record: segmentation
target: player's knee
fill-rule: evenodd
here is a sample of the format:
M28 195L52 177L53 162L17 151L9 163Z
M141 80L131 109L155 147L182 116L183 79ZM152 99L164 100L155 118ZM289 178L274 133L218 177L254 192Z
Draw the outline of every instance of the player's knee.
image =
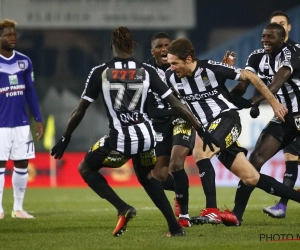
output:
M158 171L153 171L153 177L157 180L163 183L164 182L166 181L168 174L167 172L165 175L165 173Z
M178 159L171 159L170 164L169 163L170 170L171 172L175 172L180 170L184 168L184 160Z
M80 174L81 175L82 175L86 172L90 170L90 169L84 160L82 160L79 165L78 167L78 171Z
M262 166L265 162L265 160L263 156L263 155L258 152L253 151L250 156L249 159L250 163L254 166L257 171L261 171L260 170Z
M259 174L257 173L252 173L254 174L250 174L246 176L245 176L242 178L241 179L244 184L250 186L256 186L256 185L259 180Z

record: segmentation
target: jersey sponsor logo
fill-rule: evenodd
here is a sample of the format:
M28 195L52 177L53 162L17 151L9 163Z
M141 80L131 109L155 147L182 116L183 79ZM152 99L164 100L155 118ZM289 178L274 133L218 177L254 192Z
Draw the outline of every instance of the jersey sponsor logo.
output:
M210 60L209 59L208 64L215 65L220 65L228 68L235 69L236 69L236 67L229 65L225 63L214 61Z
M217 89L214 89L214 90L202 93L196 94L192 94L185 96L185 100L190 101L200 101L198 100L209 98L213 96L219 95L219 93Z
M141 117L141 114L137 111L132 112L120 113L119 112L119 117L122 122L126 124L137 124L139 121Z
M221 122L221 118L219 118L217 119L211 123L208 129L209 133L210 132L214 130L215 130L220 123Z
M284 49L282 50L285 58L284 62L285 60L289 61L291 58L291 53L289 49L285 47L286 48L282 48Z
M107 72L107 79L111 82L125 82L125 81L130 83L135 82L141 82L145 80L145 70L140 68L141 69L108 69Z
M111 167L117 168L120 167L125 164L128 160L128 158L120 154L118 155L109 155L104 159L105 160L101 163L106 166Z
M175 125L173 129L173 134L174 136L178 134L183 134L189 136L191 136L192 130L191 125L184 123L186 124L183 124Z
M227 148L233 144L238 138L240 134L240 133L239 129L235 126L234 126L231 131L226 137L225 140L225 145L226 143L225 147Z
M17 75L10 75L8 76L10 85L13 85L18 84L18 79Z
M153 148L152 150L144 152L139 154L140 156L141 161L141 165L146 167L151 166L156 164L156 158L155 151Z

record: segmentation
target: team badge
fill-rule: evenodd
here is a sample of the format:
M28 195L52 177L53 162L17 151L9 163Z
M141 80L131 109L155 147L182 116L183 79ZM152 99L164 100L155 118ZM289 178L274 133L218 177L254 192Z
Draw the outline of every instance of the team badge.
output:
M23 61L19 61L17 62L20 69L23 70L25 69L25 62Z
M210 85L211 85L211 83L208 77L207 76L203 76L202 78L204 86L206 87Z

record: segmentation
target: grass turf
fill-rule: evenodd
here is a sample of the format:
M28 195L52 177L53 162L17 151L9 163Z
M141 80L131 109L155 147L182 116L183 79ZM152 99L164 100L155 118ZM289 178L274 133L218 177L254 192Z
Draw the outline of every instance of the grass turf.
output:
M300 249L300 240L269 241L273 240L300 237L300 216L298 203L290 201L285 219L273 219L263 214L261 209L265 206L272 205L277 198L256 189L252 195L244 216L242 227L227 227L223 225L196 225L186 229L186 237L179 237L167 238L162 236L167 231L167 225L161 213L155 206L142 188L116 188L117 193L128 203L136 208L138 216L128 223L128 230L121 237L113 237L112 232L116 224L117 212L107 201L101 199L88 188L77 188L37 189L29 188L26 193L24 208L35 216L34 220L11 219L10 214L12 206L12 189L4 189L3 205L5 212L5 218L0 221L0 249L25 250L71 249L78 250L82 249L86 250L99 249L103 250L116 249L129 250L138 249L162 249L166 250L185 249L244 249ZM200 210L206 206L202 187L190 187L190 216L198 215ZM235 188L218 188L217 191L219 208L226 204L231 210L233 203ZM172 192L166 191L172 206L174 196Z

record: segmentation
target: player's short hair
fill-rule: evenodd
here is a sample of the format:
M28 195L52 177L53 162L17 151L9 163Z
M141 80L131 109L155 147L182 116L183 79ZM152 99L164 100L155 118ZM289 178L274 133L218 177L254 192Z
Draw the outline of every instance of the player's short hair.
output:
M286 36L286 32L284 28L280 25L276 23L273 23L275 22L269 24L264 28L269 29L271 29L278 30L278 34L282 37L285 38Z
M127 27L118 27L116 28L115 28L112 34L112 44L114 44L116 46L121 50L132 55L134 47L135 43L134 41L131 33Z
M280 10L276 10L278 11L274 11L271 15L269 19L271 20L273 17L278 16L284 16L286 19L288 24L290 24L290 19L288 15L284 12Z
M155 34L154 34L151 39L151 43L155 40L157 39L166 38L171 40L171 38L167 33L163 32L159 32Z
M188 38L179 38L175 40L174 40L169 44L168 49L168 53L172 54L176 56L181 60L185 61L187 57L187 56L191 56L193 61L196 60L195 49L193 45Z
M18 24L14 21L15 20L5 19L4 20L0 22L0 34L1 34L4 28L9 27L14 27Z

